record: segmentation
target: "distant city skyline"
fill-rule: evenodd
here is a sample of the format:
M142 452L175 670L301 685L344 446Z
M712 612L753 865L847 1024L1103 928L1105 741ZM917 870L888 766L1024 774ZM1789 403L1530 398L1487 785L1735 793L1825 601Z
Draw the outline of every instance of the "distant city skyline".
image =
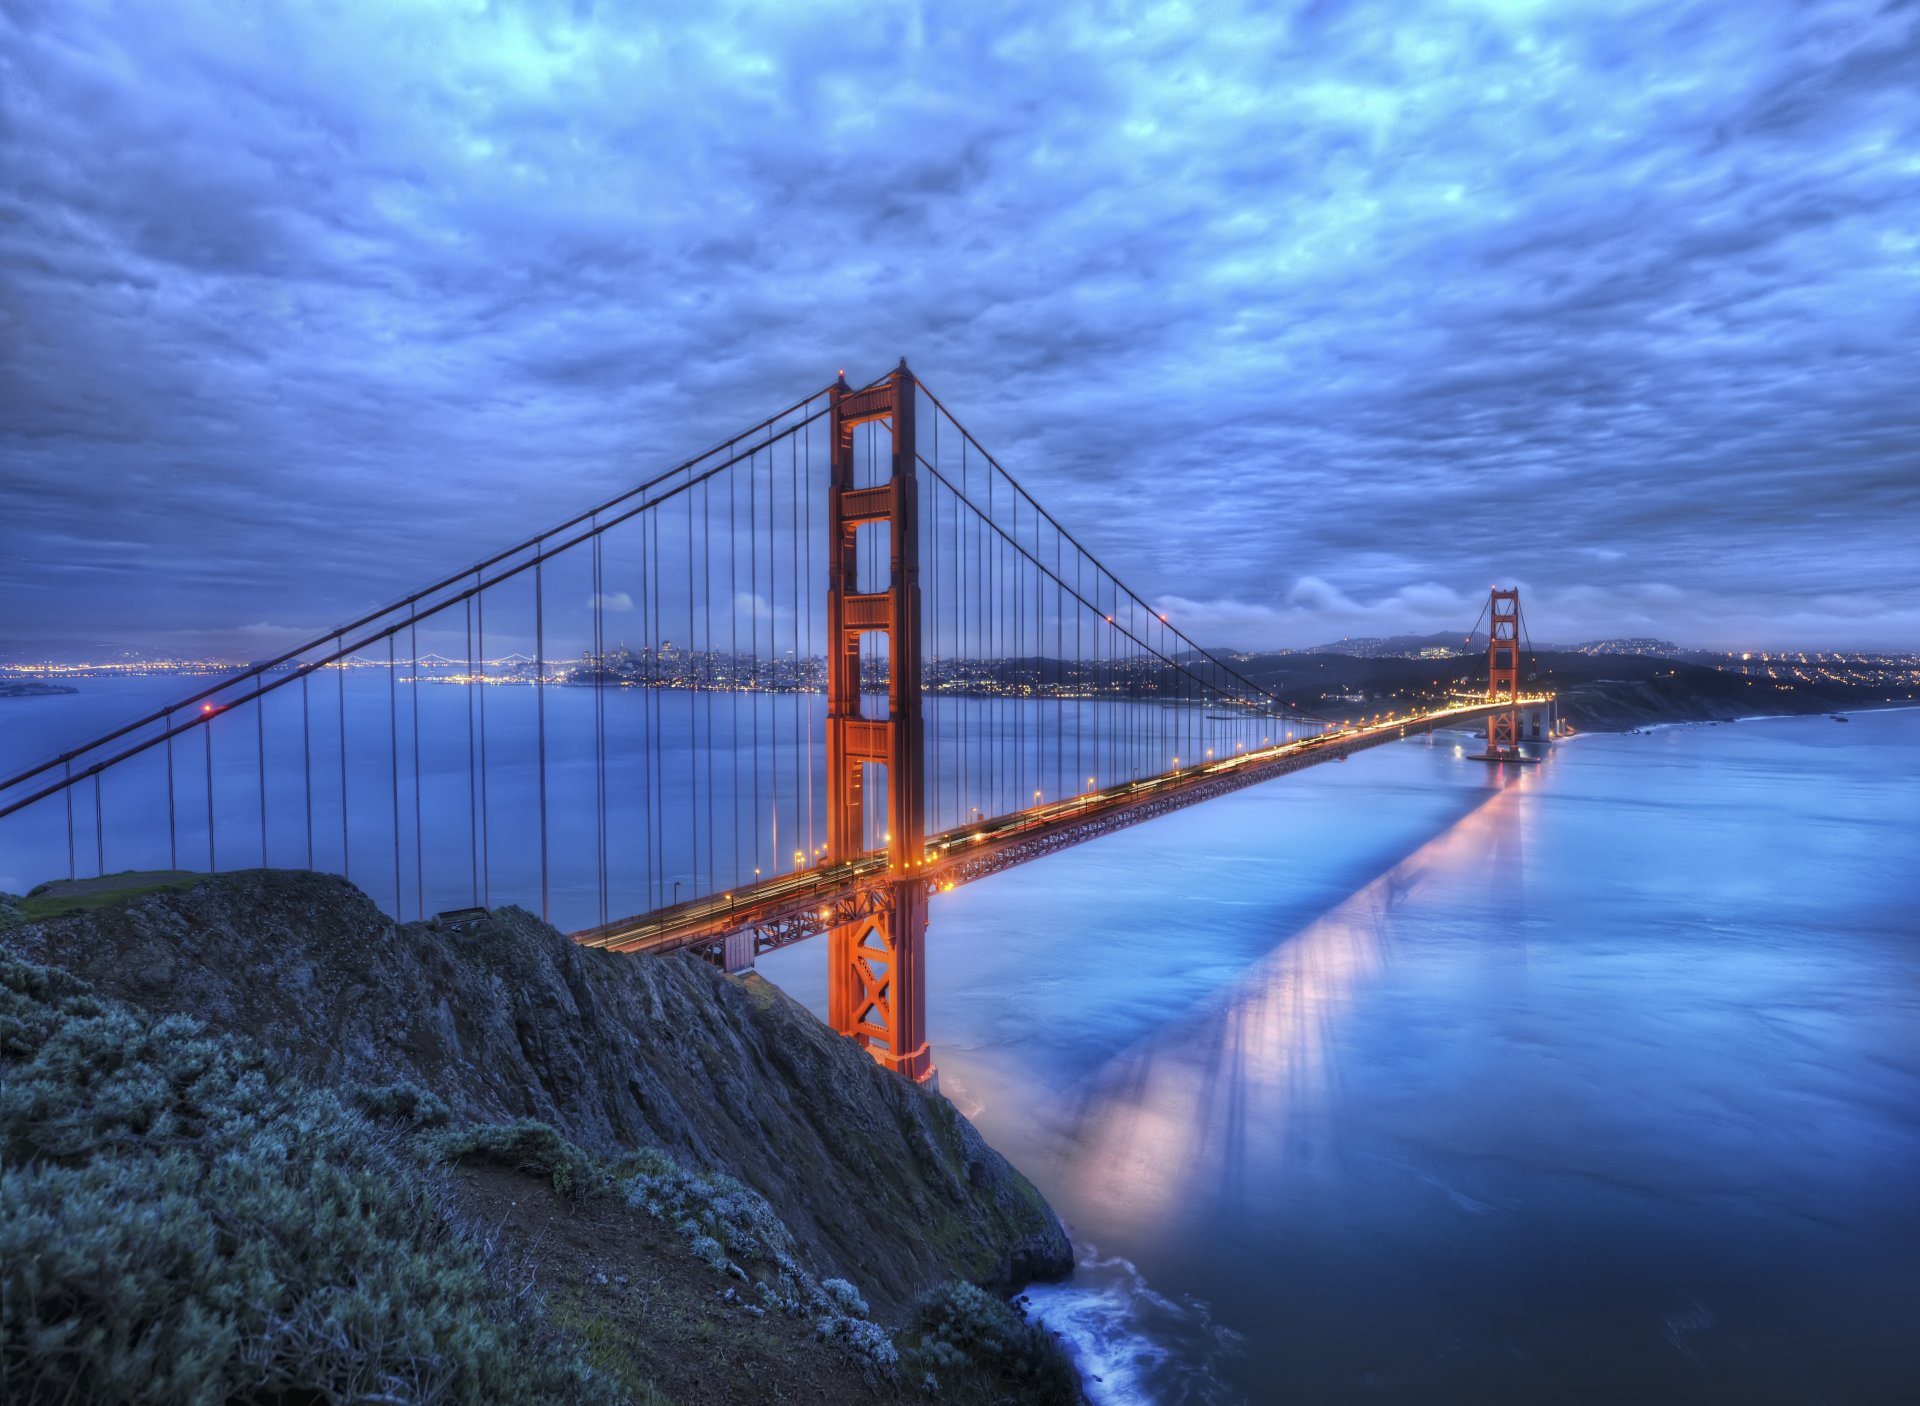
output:
M878 375L902 354L1049 509L1192 637L1223 648L1301 647L1339 637L1466 629L1489 579L1520 585L1539 633L1563 641L1653 634L1694 648L1920 648L1920 339L1920 11L1871 3L1331 4L1211 7L1203 20L1132 6L918 12L829 5L630 16L590 2L419 9L354 0L322 10L28 0L0 13L0 237L10 332L0 347L0 634L262 657L627 485L833 378Z

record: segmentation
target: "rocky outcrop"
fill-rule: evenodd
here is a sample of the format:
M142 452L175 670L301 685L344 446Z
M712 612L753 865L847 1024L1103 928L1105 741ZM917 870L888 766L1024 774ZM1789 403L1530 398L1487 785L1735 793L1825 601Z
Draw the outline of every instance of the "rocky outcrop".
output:
M392 922L352 885L334 876L265 869L210 878L188 889L0 930L0 946L34 962L64 967L106 994L157 1012L182 1012L268 1048L311 1082L375 1085L408 1079L444 1098L458 1116L480 1120L541 1119L596 1152L657 1145L684 1161L729 1173L768 1197L819 1271L858 1283L880 1311L897 1311L917 1292L956 1276L1001 1289L1070 1271L1070 1245L1045 1201L944 1098L892 1076L760 977L731 978L689 957L639 958L580 948L530 914L509 907L465 932Z

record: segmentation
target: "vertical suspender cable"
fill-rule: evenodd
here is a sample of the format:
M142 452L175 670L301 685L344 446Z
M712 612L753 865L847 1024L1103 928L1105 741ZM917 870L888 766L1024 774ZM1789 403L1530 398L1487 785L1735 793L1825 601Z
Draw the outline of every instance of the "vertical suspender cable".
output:
M761 761L762 659L759 650L760 575L757 551L751 554L750 574L753 604L750 624L753 658L752 691L754 728L754 854L756 871L761 868L761 827L758 822L759 809L772 797L771 842L766 865L778 871L777 825L777 783L764 792ZM777 592L778 566L778 542L773 449L769 447L766 464L768 517L768 592L770 600ZM750 514L754 522L753 536L758 536L758 464L750 460ZM777 779L778 751L777 712L767 714L772 731L768 739L767 758ZM772 617L769 609L769 656L773 656Z
M412 659L410 674L414 817L415 825L416 899L416 917L424 921L424 859L421 756L419 659L416 622L409 622L410 651Z
M695 575L694 504L692 492L685 494L687 511L687 680L689 688L697 690L698 683L694 661L695 633ZM690 695L688 707L689 731L692 743L688 753L688 805L693 805L698 793L698 763L699 751L698 712L699 696L696 690ZM688 826L689 840L689 887L697 877L699 856L699 830L696 817Z
M718 867L715 839L716 827L714 728L714 632L711 603L712 551L711 513L711 480L701 483L701 531L699 540L701 572L701 594L698 618L703 634L701 669L707 740L706 767L707 871L706 892L716 891L715 875Z
M929 808L924 827L928 837L945 830L948 798L947 766L948 734L942 703L946 680L951 674L951 658L944 632L945 621L944 600L950 588L943 572L941 502L937 481L929 476L918 484L926 510L922 513L920 561L926 587L922 595L924 637L926 641L927 672L923 677L923 710L929 719L926 729L929 779ZM938 419L935 415L935 462L937 467ZM927 691L933 694L931 705L924 700ZM924 607L929 598L933 602L930 611Z
M737 862L741 847L740 807L743 795L738 776L740 752L739 725L742 704L738 636L740 609L738 597L738 567L737 472L727 472L728 501L725 519L728 544L729 642L730 656L728 670L731 706L726 709L730 723L729 776L730 848ZM751 524L748 535L748 556L753 559L758 547ZM757 808L748 821L757 835ZM757 726L757 714L749 727ZM753 740L757 756L757 733ZM755 604L750 602L749 611L756 609Z
M310 872L314 867L314 853L310 697L308 666L303 663L301 682L303 761L303 795L305 811L306 867Z
M650 570L652 585L652 632L653 648L649 666L651 680L649 694L652 704L652 726L650 730L650 745L652 750L651 787L652 819L650 830L656 857L652 872L657 889L652 907L663 907L665 888L664 795L665 779L663 770L664 754L660 738L663 705L660 695L663 686L659 672L663 606L661 596L660 560L660 509L648 515L651 537Z
M347 733L345 691L345 682L348 660L342 653L343 637L336 635L334 652L337 656L334 666L337 672L337 715L339 747L341 808L342 858L342 874L351 882L351 861L349 811Z
M470 901L475 908L480 905L479 883L478 812L477 774L475 760L475 671L474 662L473 599L470 595L465 602L466 665L463 678L467 717L469 780L469 845L471 896Z
M1084 554L1075 550L1075 581L1074 592L1077 599L1074 611L1075 629L1075 647L1074 651L1075 671L1076 773L1080 776L1092 776L1087 770L1085 743L1085 724L1090 692L1084 685L1087 672L1083 634L1085 612L1083 572ZM1111 784L1114 778L1109 774L1106 783ZM1098 784L1098 777L1093 775L1094 782Z
M641 817L641 873L645 878L645 910L660 907L652 900L656 866L653 860L653 712L653 643L657 637L653 631L653 585L651 581L653 554L649 548L649 525L656 516L648 512L639 522L639 686L639 736L641 743L639 810Z
M475 594L475 649L477 654L478 682L479 821L480 847L479 881L481 892L480 905L490 909L490 832L486 713L488 677L484 638L484 592Z
M606 754L604 603L605 586L602 535L597 531L597 514L592 545L595 743L596 841L596 869L598 880L599 922L604 925L608 920L608 888Z
M397 670L394 634L388 633L387 640L389 652L388 669L390 741L390 788L393 843L393 871L395 886L395 899L393 914L396 922L404 922L402 874L400 801L398 787L397 742Z
M736 806L743 798L747 804L752 866L758 879L761 866L761 733L758 676L759 659L758 644L759 579L758 460L757 451L750 452L744 468L748 490L748 542L749 590L748 601L749 653L745 694L736 695L731 713L737 720L742 706L748 707L752 774L750 795L746 794L738 775L741 759L737 747L730 768ZM741 842L737 809L733 860L738 882L746 883L747 850ZM737 629L739 606L738 560L729 551L729 591L733 598L732 615ZM730 496L728 533L730 550L738 532L737 509ZM735 658L736 689L739 660ZM737 469L729 477L738 477Z
M169 868L175 870L179 868L178 853L174 753L172 731L172 711L169 707L163 719L163 726L167 734L165 746L166 754L169 835Z
M930 646L935 678L927 681L933 684L937 704L937 668L941 655L940 642L939 515L939 496L932 484L926 484L926 505L923 538L931 547L918 552L927 593L935 603L930 619L925 623L925 638ZM931 814L926 817L924 829L930 836L942 828L941 748L942 734L936 710L933 725L925 730L932 743L928 748ZM939 459L939 417L933 418L933 462L937 466ZM909 470L918 477L919 470L916 462Z
M544 603L543 584L544 542L543 538L536 546L537 557L534 568L535 603L536 671L535 680L536 700L539 846L542 916L544 921L551 922L548 850L545 702L546 670L544 646Z
M800 612L805 608L801 588L801 531L799 465L799 441L807 431L797 428L789 437L790 464L789 481L789 499L791 596L792 617L790 625L795 673L790 676L789 687L796 687L803 676L798 671L806 662L800 657ZM793 748L790 759L796 786L800 775L799 757L807 745L803 729L801 704L807 695L796 691L793 695ZM795 838L799 833L799 804L796 796L792 829Z
M264 696L254 698L256 718L256 749L259 790L259 809L262 868L269 867L268 857L266 779L266 762L264 738L264 721L265 703Z
M201 726L205 745L205 761L208 825L208 872L218 872L215 831L215 797L213 779L212 727L210 722L203 722Z
M1021 686L1024 682L1024 576L1021 560L1004 537L1001 546L1007 579L1002 585L1011 628L1009 681L1013 688L1011 704L1013 810L1021 810L1029 805L1029 790L1025 773L1026 751L1025 725L1027 709ZM1006 535L1017 542L1018 522L1018 498L1013 498L1010 507L1010 526Z
M812 598L817 585L813 575L814 516L812 507L813 483L811 468L811 432L803 430L805 463L803 476L806 507L804 535L806 555L806 647L805 666L807 678L806 709L808 740L804 750L806 757L807 835L807 861L810 866L816 856L814 788L814 771L815 735L824 738L824 733L815 734L813 727L814 685L816 678L812 651L813 637L812 629L813 619Z
M660 640L658 578L658 509L642 519L643 564L642 577L646 690L642 702L647 747L645 799L648 895L647 908L659 909L659 884L662 865L656 816L660 761L658 742L658 644Z

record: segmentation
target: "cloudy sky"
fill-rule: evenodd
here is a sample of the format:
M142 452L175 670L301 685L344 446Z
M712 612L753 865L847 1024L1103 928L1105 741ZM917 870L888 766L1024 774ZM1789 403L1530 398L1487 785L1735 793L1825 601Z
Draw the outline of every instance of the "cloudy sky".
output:
M1303 644L1342 634L1466 627L1489 579L1520 581L1537 638L1654 634L1698 644L1920 645L1920 4L1799 0L1089 5L679 4L0 0L0 638L211 638L237 651L326 625L612 491L831 379L877 375L902 354L1019 477L1129 582L1220 645Z

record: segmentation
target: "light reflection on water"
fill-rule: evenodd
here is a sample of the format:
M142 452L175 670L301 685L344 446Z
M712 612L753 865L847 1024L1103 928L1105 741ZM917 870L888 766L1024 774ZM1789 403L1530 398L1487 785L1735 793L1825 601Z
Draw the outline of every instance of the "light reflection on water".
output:
M1033 1294L1040 1312L1079 1345L1104 1401L1908 1401L1920 1375L1920 924L1920 712L1579 738L1538 769L1501 775L1442 746L1404 745L1239 793L941 897L930 938L931 1030L944 1088L1055 1203L1083 1251L1074 1283ZM764 960L762 969L806 1000L821 994L821 955L804 947Z
M1309 1170L1296 1155L1330 1113L1330 1084L1337 1078L1334 1028L1388 961L1393 915L1414 899L1430 874L1505 867L1516 831L1500 821L1514 798L1509 791L1494 791L1462 820L1256 962L1233 985L1181 1012L1165 1029L1109 1058L1055 1115L1075 1145L1076 1199L1105 1206L1109 1223L1122 1233L1161 1223L1197 1191L1230 1212L1240 1212Z

